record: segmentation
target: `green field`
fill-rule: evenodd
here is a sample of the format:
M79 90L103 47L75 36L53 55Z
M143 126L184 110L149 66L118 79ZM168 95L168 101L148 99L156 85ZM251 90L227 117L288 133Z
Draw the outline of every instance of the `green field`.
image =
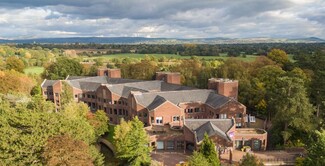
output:
M99 58L103 58L109 60L116 58L127 58L142 59L146 56L153 56L159 59L160 58L165 57L171 59L171 58L176 59L188 59L192 57L190 56L183 56L172 54L148 54L124 53L122 54L114 54L98 56L90 57L84 57L83 59L87 60ZM201 59L202 58L209 60L214 59L222 59L224 60L230 58L225 54L220 54L220 56L196 56ZM237 57L235 58L241 60L246 61L253 61L255 60L257 56L253 55L247 55L247 57L246 58L242 57Z
M29 67L25 69L24 68L24 72L27 74L40 74L44 71L44 67Z

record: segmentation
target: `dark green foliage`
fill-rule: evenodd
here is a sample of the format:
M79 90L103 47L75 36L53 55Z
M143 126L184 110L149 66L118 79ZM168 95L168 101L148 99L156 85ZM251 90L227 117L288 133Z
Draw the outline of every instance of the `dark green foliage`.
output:
M304 82L302 79L295 77L284 77L280 77L277 81L273 93L271 103L274 109L275 113L273 124L274 125L282 126L282 130L281 134L283 138L284 143L288 143L287 142L291 136L295 131L295 130L299 130L307 132L314 128L311 122L313 114L315 110L308 100L306 90L304 86Z
M220 164L220 162L218 154L216 150L216 147L212 140L209 137L207 133L205 133L203 142L202 143L200 147L200 151L199 151L207 160L210 164L210 165L215 166L219 166Z
M325 164L325 130L320 130L322 131L316 131L316 138L315 142L311 143L311 144L308 148L308 153L306 158L304 161L304 165L311 166L324 166Z
M190 156L188 160L189 166L209 166L210 164L208 160L204 157L202 153L196 151L195 150L191 156Z
M43 74L42 74L44 78L49 79L65 79L68 75L73 76L80 76L82 73L82 65L77 61L72 59L64 58L58 58L56 62L53 63L46 67Z
M253 154L246 153L245 157L244 155L240 163L239 162L239 166L264 166L264 164L257 159L256 156L252 155Z
M18 105L15 107L11 106L5 101L0 101L0 132L2 135L0 138L0 165L44 165L45 160L42 156L46 142L51 136L66 134L70 135L73 139L81 141L90 146L96 141L94 128L89 123L83 114L76 114L76 112L71 113L73 110L82 112L82 108L87 108L87 106L83 106L75 107L71 106L66 108L64 111L58 113L50 112L45 108L46 104L38 101L41 100L37 98L31 103L36 102L37 104L29 104L30 109L26 109L25 105ZM102 160L101 155L92 150L91 155L93 163L101 163ZM43 104L45 106L39 106L38 104Z

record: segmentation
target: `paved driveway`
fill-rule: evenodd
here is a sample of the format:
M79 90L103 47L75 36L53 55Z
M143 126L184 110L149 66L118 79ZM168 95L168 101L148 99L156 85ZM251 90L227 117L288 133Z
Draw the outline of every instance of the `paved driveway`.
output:
M151 155L152 159L155 160L160 161L158 162L163 162L163 165L166 166L174 166L180 162L181 161L186 161L187 157L191 154L185 154L181 152L152 152Z

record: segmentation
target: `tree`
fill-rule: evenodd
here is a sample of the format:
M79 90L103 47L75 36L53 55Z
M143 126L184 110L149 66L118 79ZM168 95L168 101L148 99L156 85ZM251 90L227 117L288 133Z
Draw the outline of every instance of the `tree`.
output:
M212 140L209 137L207 133L206 134L205 132L204 137L202 144L200 148L200 152L208 161L212 166L219 166L220 164L220 162L217 151L216 152L216 147Z
M23 73L24 71L25 66L22 60L21 60L15 56L9 56L11 57L7 58L6 63L6 69L10 70L14 70L18 72Z
M67 82L63 81L62 82L62 86L61 101L61 107L64 108L64 106L72 101L73 101L73 89Z
M77 61L72 59L64 58L58 58L56 62L53 63L46 67L42 75L44 78L49 79L65 79L68 75L73 76L80 76L82 73L83 68L81 64Z
M274 61L278 64L282 66L289 62L289 58L285 51L284 51L280 49L272 49L267 55L267 57Z
M210 165L209 161L204 157L202 153L196 151L195 150L191 156L190 156L188 160L189 164L189 166L206 166Z
M320 130L322 131L316 131L316 141L312 143L310 147L308 149L308 153L306 159L304 160L304 164L308 166L324 166L325 164L325 130Z
M257 157L248 153L246 153L245 157L244 155L240 163L239 162L239 166L264 166L264 164L260 161L257 159Z
M299 130L306 131L312 130L313 126L311 122L312 118L312 115L315 111L312 105L311 105L307 96L306 90L304 86L304 82L302 79L295 77L291 77L283 76L285 77L280 77L276 83L274 93L272 96L271 105L273 105L275 112L275 117L273 121L273 125L277 125L282 126L282 134L283 140L285 145L293 133L293 130Z
M135 117L132 121L127 122L122 119L120 124L115 127L114 143L116 148L117 158L124 160L126 160L132 165L138 166L143 165L149 165L151 160L150 158L150 154L151 148L147 145L149 145L149 138L147 134L143 128L143 123L137 118L139 117Z
M78 140L74 140L74 139L67 135L61 135L57 136L54 136L49 138L46 144L44 149L43 156L45 160L46 165L50 166L63 165L87 165L91 166L95 164L93 164L88 145L82 141Z
M25 75L14 70L9 70L11 71L5 70L7 71L0 71L0 93L6 94L10 92L12 93L15 92L20 93L29 94L31 90L35 85L35 81L29 77Z
M108 118L106 114L103 110L99 110L94 113L90 112L88 112L87 117L88 122L94 127L95 131L96 138L102 135L107 132L108 132Z

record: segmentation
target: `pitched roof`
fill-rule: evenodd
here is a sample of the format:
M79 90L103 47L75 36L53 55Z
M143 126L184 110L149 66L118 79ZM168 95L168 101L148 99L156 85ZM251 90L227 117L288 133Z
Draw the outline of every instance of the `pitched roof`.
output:
M215 93L215 92L211 90L207 90L197 89L198 90L193 90L173 91L153 92L147 93L135 94L134 96L138 103L144 106L144 107L148 107L149 105L153 105L160 106L154 102L158 102L159 101L155 100L158 96L173 103L173 104L177 105L181 103L194 102L200 102L208 104L213 107L217 108L223 105L232 100L232 99L229 98ZM155 109L152 106L151 109Z
M58 81L59 80L44 80L42 85L41 86L41 87L45 87L54 86L52 85Z
M191 130L191 131L196 133L196 141L199 142L203 140L204 138L204 134L206 133L210 136L217 135L222 138L228 141L232 141L231 140L226 133L230 130L231 127L233 127L234 123L232 119L185 119L185 121L184 125Z

